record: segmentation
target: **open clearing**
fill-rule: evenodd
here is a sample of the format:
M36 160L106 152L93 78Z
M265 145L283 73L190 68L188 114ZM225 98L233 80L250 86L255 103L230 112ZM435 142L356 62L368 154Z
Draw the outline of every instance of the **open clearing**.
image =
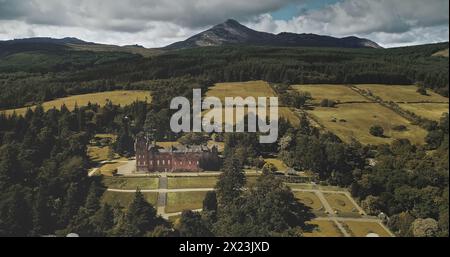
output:
M427 132L418 126L410 124L410 122L393 111L376 103L353 103L349 104L340 104L335 108L317 107L307 112L329 130L346 142L351 142L353 138L364 144L378 144L389 143L396 139L405 138L416 144L423 144ZM372 136L369 132L370 127L374 125L380 125L384 130L385 137L378 137ZM407 131L396 131L391 128L398 125L403 125L407 127Z
M194 188L214 188L217 182L218 177L216 176L201 176L197 177L169 177L168 180L168 188L171 189Z
M342 224L345 228L352 236L359 237L364 237L368 234L371 233L375 233L379 235L381 237L390 237L390 235L381 225L376 222L351 221L344 221L346 222L341 222Z
M64 103L69 110L73 110L76 105L81 106L85 106L89 104L98 104L103 107L109 99L114 104L123 106L128 105L132 103L137 100L151 102L151 96L149 91L131 90L119 90L117 91L112 91L86 94L70 96L42 103L44 110L48 110L54 108L54 107L59 109ZM29 107L23 107L25 108L11 109L4 112L10 116L15 111L17 115L21 115L25 114ZM34 108L34 106L29 108Z
M127 208L134 198L135 194L134 192L115 192L107 191L103 194L102 201L102 202L107 203L110 205L113 205L117 203L121 206L125 208ZM152 192L144 192L146 193L142 193L147 201L154 206L156 205L156 204L158 193Z
M356 207L345 194L337 193L324 193L325 198L330 205L333 210L336 211L339 216L344 217L359 217L360 215Z
M129 189L133 190L138 188L142 190L151 189L157 189L158 187L158 178L150 177L103 177L103 183L106 187L116 189Z
M357 87L364 90L369 91L375 96L379 97L385 101L391 101L399 103L414 102L412 103L423 102L427 102L448 103L449 99L433 92L433 91L427 89L427 95L422 95L417 92L417 86L413 85L391 85L369 84L359 85Z
M313 98L312 102L316 104L320 103L324 99L333 100L340 103L353 102L369 102L369 100L359 94L348 87L344 85L317 84L313 85L293 85L292 88L298 91L309 92Z
M432 120L439 121L442 116L442 114L450 112L449 111L449 104L445 103L410 103L408 104L399 104L400 107L405 110L412 112L421 117L426 118Z
M184 210L193 210L202 208L204 198L207 192L208 191L197 191L193 192L167 192L167 204L165 208L166 213L180 212Z
M333 221L323 220L314 220L306 223L312 226L311 231L304 232L303 235L305 237L341 237L343 236Z
M310 207L313 212L318 215L323 214L325 214L323 205L322 204L316 194L312 192L302 192L296 191L295 193L294 191L294 195L298 200L298 201L302 203L308 207Z

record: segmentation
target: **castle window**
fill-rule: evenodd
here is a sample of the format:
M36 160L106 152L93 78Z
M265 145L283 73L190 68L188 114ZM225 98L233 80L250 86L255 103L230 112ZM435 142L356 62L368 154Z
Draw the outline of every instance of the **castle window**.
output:
M160 163L159 159L158 161L157 159L157 165L161 164Z
M191 161L189 161L189 165L191 165Z
M199 161L196 161L196 164L199 165Z
M168 164L170 165L170 160L168 160Z
M151 159L150 162L151 166L153 163L153 161Z
M165 165L165 160L162 160L162 164Z

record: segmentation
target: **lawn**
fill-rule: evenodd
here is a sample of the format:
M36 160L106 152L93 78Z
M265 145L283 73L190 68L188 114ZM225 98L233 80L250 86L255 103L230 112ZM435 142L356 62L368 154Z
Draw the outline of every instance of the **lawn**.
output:
M345 228L352 236L359 237L364 237L368 234L371 233L375 233L379 235L381 237L390 237L391 235L377 222L372 222L350 221L344 221L346 222L342 222L342 224Z
M315 193L311 192L303 192L295 191L297 192L293 192L295 197L302 203L308 207L310 207L312 211L318 215L323 214L325 213L324 208L318 197L317 197Z
M184 210L188 210L201 209L203 204L203 201L207 191L198 191L193 192L167 192L167 204L164 210L168 213L180 212Z
M369 91L375 96L379 97L385 101L402 102L435 102L448 103L449 99L438 94L430 90L427 90L428 95L422 95L417 92L417 86L413 85L389 85L369 84L364 85L358 85L357 87L364 90Z
M334 222L333 221L323 220L314 220L306 223L312 226L311 227L311 228L304 232L303 235L305 237L341 237L343 236L341 232Z
M357 93L347 86L343 85L318 84L316 85L293 85L292 88L298 91L309 92L313 98L312 102L316 104L321 102L321 100L326 99L333 100L337 102L343 103L350 102L368 102L369 100Z
M126 162L123 162L127 159L118 159L104 164L99 168L98 173L99 173L106 176L113 176L114 171L116 171L118 167L119 167L126 164Z
M91 161L98 162L108 160L108 157L109 147L89 146L87 148L87 153Z
M78 95L70 96L42 103L44 110L48 110L54 107L59 109L64 103L69 110L73 110L76 105L81 106L85 106L89 103L93 104L95 103L104 106L107 102L107 100L111 100L113 104L119 104L123 106L128 105L137 100L151 102L151 96L149 91L127 90L120 90L116 91L111 91ZM6 114L11 114L15 111L17 115L22 115L26 113L28 107L6 110Z
M288 168L285 163L281 160L273 158L266 158L263 160L267 163L270 163L274 165L277 169L279 171L286 171Z
M168 180L168 188L171 189L194 188L214 188L217 182L218 177L216 176L194 176L190 177L169 177Z
M330 205L333 210L336 211L339 216L348 217L359 217L360 215L357 208L356 207L345 194L337 193L324 193L324 195L327 201Z
M133 192L113 192L107 191L103 194L102 198L102 202L104 203L108 203L109 205L113 205L117 203L121 206L127 208L134 198L135 193ZM148 202L154 206L156 205L158 193L154 192L144 192L146 193L142 193L147 201Z
M315 119L333 133L346 142L351 142L353 138L364 144L378 144L389 143L396 139L405 138L416 144L423 144L427 132L423 129L410 123L410 122L393 111L376 103L354 103L350 104L340 104L335 108L317 107L307 112L315 118ZM383 127L385 137L378 137L372 136L369 132L370 127L374 125L379 125ZM391 128L398 125L403 125L407 127L407 131L396 131Z
M143 190L148 189L157 189L158 185L159 179L154 177L103 177L103 183L106 187L116 189L131 189L133 190L138 188Z
M449 111L449 104L445 103L411 103L409 104L399 104L399 105L402 109L407 110L414 113L419 116L432 120L439 121L442 116L443 113L448 113Z

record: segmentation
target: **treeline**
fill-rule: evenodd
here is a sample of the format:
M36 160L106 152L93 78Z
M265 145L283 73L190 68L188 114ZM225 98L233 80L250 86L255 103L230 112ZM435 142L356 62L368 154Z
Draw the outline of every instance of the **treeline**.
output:
M155 80L163 80L189 77L212 82L262 80L277 83L293 84L298 83L334 83L347 84L362 83L407 84L419 82L443 95L448 96L448 59L443 57L431 57L432 53L448 47L447 43L393 49L357 49L261 47L245 46L208 47L175 51L147 58L127 58L111 63L91 65L78 69L58 71L54 70L44 74L31 74L27 76L22 73L1 73L0 77L2 94L0 98L0 108L11 108L35 102L43 101L66 95L117 89L135 88L136 84L146 88L145 84Z

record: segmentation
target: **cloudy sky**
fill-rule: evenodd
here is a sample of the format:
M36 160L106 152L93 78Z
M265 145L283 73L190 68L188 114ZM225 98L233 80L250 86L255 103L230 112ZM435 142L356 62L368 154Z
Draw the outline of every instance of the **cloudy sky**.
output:
M139 44L148 47L158 47L182 40L194 34L224 21L229 18L233 18L254 29L274 33L286 31L300 33L314 33L341 37L353 35L369 38L386 47L448 41L449 35L449 0L251 0L123 0L119 1L101 0L0 0L0 40L31 37L74 37L93 42L123 45L130 44Z

